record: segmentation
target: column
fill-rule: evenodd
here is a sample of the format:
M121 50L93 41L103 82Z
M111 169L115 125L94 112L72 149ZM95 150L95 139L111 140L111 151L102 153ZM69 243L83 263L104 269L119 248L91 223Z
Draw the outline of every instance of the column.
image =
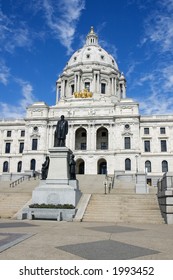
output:
M98 72L97 77L97 93L99 93L99 89L100 81L100 74Z
M74 90L76 93L77 89L77 75L75 73L75 79Z
M61 91L61 95L63 99L64 97L64 93L65 81L63 79L61 85L62 83Z
M113 96L114 93L114 78L112 76L111 81L112 89L111 90Z

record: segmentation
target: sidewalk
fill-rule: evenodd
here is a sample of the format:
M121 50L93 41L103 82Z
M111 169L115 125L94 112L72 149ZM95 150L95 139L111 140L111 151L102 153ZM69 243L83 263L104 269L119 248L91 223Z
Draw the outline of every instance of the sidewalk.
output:
M105 223L73 222L63 222L39 220L26 221L6 220L0 219L0 260L25 260L29 259L34 260L78 260L82 259L93 260L120 260L132 259L153 260L173 260L173 225L159 224L121 224Z

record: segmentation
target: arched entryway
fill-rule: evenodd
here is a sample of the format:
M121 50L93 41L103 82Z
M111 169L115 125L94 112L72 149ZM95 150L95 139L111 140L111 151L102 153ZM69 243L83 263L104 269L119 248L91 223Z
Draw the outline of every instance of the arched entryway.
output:
M75 150L86 150L87 148L87 132L85 128L81 127L77 129L75 133Z
M79 174L85 174L85 163L83 159L78 159L76 162L76 173Z
M105 159L100 159L98 162L98 174L107 174L107 163Z

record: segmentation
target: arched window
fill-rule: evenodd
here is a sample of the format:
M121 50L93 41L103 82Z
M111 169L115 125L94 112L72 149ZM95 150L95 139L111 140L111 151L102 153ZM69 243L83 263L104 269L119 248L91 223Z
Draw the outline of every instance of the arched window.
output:
M145 168L146 172L151 172L151 163L148 159L145 163Z
M32 159L30 163L30 170L34 170L35 171L36 164L36 160L34 159Z
M82 128L78 128L76 131L75 136L75 150L86 150L87 148L87 133L86 129L85 129L81 127Z
M168 163L165 159L163 162L162 160L162 172L168 172Z
M107 163L105 159L100 159L98 162L98 174L107 174Z
M17 165L17 172L21 172L22 166L22 161L19 161Z
M131 161L128 157L126 160L125 158L125 169L126 171L130 171L131 169Z
M3 172L8 172L8 161L5 161L3 164Z
M100 127L97 131L97 135L96 148L99 150L107 150L108 148L108 130L104 127Z

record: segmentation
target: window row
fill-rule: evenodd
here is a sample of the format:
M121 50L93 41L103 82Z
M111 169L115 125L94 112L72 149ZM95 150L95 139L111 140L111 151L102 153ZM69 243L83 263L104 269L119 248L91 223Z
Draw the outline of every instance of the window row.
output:
M7 137L12 137L12 130L7 130L6 138ZM23 137L25 136L25 130L21 130L20 132L20 136Z
M160 140L160 151L163 152L167 152L167 141L165 140ZM151 144L150 140L145 140L144 143L144 152L151 152Z
M168 172L168 162L165 160L163 160L161 164L161 168L162 172ZM145 163L145 168L146 172L150 173L151 171L152 173L152 167L151 162L147 160ZM125 170L127 171L131 171L131 161L128 157L125 161Z
M150 161L148 159L145 163L145 168L146 172L150 173L151 171L152 173L152 166ZM162 172L168 172L168 162L165 160L163 160L161 164L162 166L161 165L162 169Z
M101 93L102 94L106 94L106 83L101 83L101 89L100 87ZM90 82L85 82L84 84L84 88L88 90L90 93ZM71 86L71 93L73 96L75 89L75 87L73 83Z
M5 153L7 153L7 154L11 152L11 143L9 142L8 141L5 145ZM24 142L20 142L19 145L19 153L23 153L24 147Z
M6 142L5 145L5 153L7 154L11 153L11 142ZM32 139L32 150L37 150L38 148L38 139ZM24 147L24 142L20 142L19 145L19 153L23 153Z
M164 127L160 127L160 134L166 134L166 128ZM150 134L150 130L147 126L145 129L144 127L144 134L146 135Z
M3 172L10 172L10 165L8 161L4 161L3 166ZM30 162L30 170L31 170L35 171L36 165L36 160L34 159L33 158ZM19 161L17 164L16 172L17 170L17 172L21 172L22 170L22 161Z

